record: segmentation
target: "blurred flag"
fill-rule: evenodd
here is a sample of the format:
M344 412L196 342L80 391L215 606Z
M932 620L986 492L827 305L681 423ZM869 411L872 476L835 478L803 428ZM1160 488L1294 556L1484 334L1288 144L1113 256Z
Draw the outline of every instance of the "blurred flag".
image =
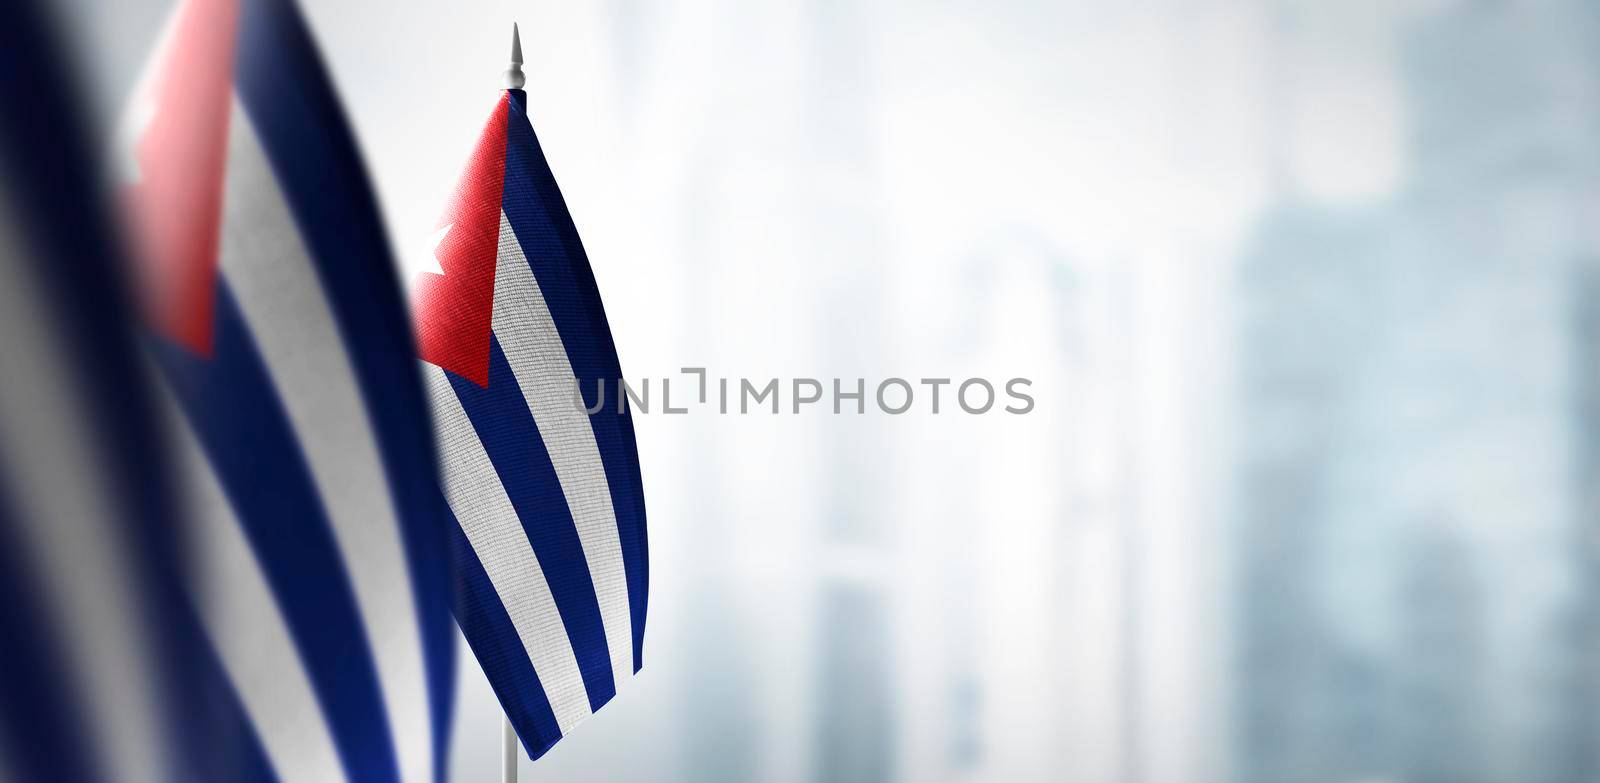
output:
M195 672L200 665L174 630L180 547L168 472L135 342L114 223L74 81L45 25L42 9L31 0L15 0L0 7L0 193L0 597L0 781L169 781L177 770L167 744L177 717L172 674ZM184 696L203 697L203 677Z
M616 394L602 400L601 383L614 389L621 372L608 324L584 249L528 119L519 69L520 47L514 43L512 79L489 118L438 230L435 254L442 272L421 274L414 290L414 312L448 502L460 526L453 528L458 598L456 617L528 753L536 758L614 695L640 666L648 577L644 505L632 422ZM573 379L580 383L592 416L574 402Z
M306 25L290 0L184 0L177 9L129 111L122 174L146 320L183 470L185 499L197 517L197 597L206 632L235 697L243 734L234 740L235 779L417 781L442 778L453 674L445 516L405 312L370 185Z

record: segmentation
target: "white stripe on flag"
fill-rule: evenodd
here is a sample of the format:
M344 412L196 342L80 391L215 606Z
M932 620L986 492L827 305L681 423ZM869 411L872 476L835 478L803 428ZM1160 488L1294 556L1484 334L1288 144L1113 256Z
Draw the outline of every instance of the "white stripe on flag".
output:
M357 599L373 654L403 782L422 783L433 778L432 737L420 632L407 559L381 456L341 338L313 266L246 113L236 99L233 105L222 230L221 267L260 351L311 469Z
M267 580L209 461L205 457L192 429L164 381L160 385L179 458L186 512L193 523L199 608L208 635L279 780L336 781L345 778L327 721Z
M572 366L541 290L506 215L502 211L491 324L520 387L551 460L578 532L598 601L617 692L632 678L633 655L629 601L618 528L603 464L588 416L574 401Z
M431 405L446 498L505 608L549 700L562 735L592 713L574 651L543 572L519 518L473 426L442 368L423 362L426 386Z

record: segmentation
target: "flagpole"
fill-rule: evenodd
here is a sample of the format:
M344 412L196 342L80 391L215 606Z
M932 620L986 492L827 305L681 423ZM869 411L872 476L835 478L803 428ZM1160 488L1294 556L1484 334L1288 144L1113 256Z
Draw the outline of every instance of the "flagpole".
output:
M514 23L511 55L508 69L504 73L504 83L506 89L522 89L525 83L525 77L521 68L523 61L519 32L516 24Z
M508 715L502 717L502 725L501 748L502 752L501 767L501 777L502 783L517 783L518 773L518 738Z
M509 715L502 713L501 753L501 783L517 783L518 775L518 752L519 740ZM523 58L518 27L514 22L511 54L508 68L504 73L504 89L522 89L525 83L525 77L522 71Z

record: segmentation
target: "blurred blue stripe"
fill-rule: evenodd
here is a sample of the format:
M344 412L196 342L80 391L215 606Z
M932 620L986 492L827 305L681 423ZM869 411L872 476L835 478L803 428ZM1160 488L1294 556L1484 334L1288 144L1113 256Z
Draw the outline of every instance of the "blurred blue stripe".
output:
M327 716L333 738L348 776L355 781L398 781L397 762L370 645L344 565L309 468L267 371L225 280L218 285L214 358L203 359L160 339L153 341L155 355L194 429L254 551L303 660L310 682Z
M454 684L454 644L450 615L447 530L453 526L439 499L428 416L416 370L410 322L370 182L336 94L302 16L289 0L245 0L242 4L236 86L300 230L331 307L377 437L400 525L417 603L434 732L436 777L443 777Z

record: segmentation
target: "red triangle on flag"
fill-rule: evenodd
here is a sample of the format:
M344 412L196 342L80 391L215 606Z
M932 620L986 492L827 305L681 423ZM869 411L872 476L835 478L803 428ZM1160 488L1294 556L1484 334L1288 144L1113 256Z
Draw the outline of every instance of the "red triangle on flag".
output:
M488 386L495 270L497 260L507 139L508 96L503 94L480 137L439 226L447 230L434 252L442 273L423 272L417 279L412 294L420 358L483 386Z

